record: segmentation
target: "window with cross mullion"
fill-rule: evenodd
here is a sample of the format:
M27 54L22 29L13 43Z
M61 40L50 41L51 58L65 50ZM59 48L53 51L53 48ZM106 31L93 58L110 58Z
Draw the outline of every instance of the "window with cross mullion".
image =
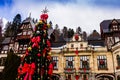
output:
M99 55L101 56L97 56L98 68L99 69L107 69L107 59L105 55Z
M89 65L89 56L80 56L80 69L89 69L90 68Z
M72 56L67 56L66 59L66 68L68 68L73 69L74 67L74 57Z

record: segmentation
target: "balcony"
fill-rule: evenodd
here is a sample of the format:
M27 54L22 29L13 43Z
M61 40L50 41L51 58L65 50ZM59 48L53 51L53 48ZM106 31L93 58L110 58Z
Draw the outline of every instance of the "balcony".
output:
M76 69L74 68L64 68L64 72L67 73L75 73Z
M89 68L79 68L79 72L82 73L89 73L91 69Z

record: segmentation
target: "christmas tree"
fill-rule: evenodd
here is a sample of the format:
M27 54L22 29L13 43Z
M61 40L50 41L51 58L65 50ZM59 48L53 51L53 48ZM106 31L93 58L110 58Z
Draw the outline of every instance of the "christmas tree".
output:
M51 50L50 46L51 46L50 42L48 38L48 34L47 32L50 25L48 24L47 23L48 16L47 12L48 12L46 8L41 12L43 12L38 23L36 24L34 32L29 44L29 46L26 50L25 55L21 60L21 63L18 69L18 76L16 80L53 80L51 79L53 68L53 67L50 54L50 50Z

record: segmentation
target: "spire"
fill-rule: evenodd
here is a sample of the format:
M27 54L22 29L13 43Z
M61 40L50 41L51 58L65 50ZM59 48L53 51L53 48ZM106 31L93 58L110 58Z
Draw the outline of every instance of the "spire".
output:
M46 13L49 12L46 6L44 10L43 8L43 11L40 11L44 14Z
M31 18L31 11L29 14L29 18Z

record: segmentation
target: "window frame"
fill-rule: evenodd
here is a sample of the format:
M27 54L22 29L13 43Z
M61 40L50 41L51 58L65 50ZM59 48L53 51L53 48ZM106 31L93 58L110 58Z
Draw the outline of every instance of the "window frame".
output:
M85 56L87 55L83 56L80 56L80 69L89 69L90 67L90 65L89 56ZM87 65L83 64L83 61L87 62L87 64L85 64Z
M103 70L108 69L107 62L107 56L105 55L98 55L97 58L98 70ZM100 61L104 61L104 63L100 63Z
M74 69L72 68L74 68L74 64L75 60L74 61L74 56L66 56L66 68ZM72 62L70 66L69 64L69 61Z
M58 56L53 56L52 58L53 64L57 64L55 65L53 65L53 69L55 70L58 69Z

